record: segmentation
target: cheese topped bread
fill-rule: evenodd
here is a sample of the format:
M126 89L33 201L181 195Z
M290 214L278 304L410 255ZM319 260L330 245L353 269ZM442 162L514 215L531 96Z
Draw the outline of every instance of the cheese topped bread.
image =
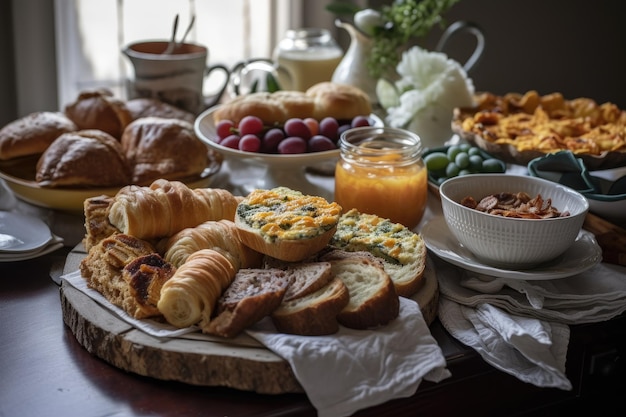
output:
M321 197L305 195L298 191L292 190L286 187L277 187L269 190L254 190L238 204L235 219L239 237L243 243L263 254L285 261L293 262L302 260L318 252L327 245L336 229L342 209L337 203L327 201Z
M384 263L384 268L393 281L398 295L408 297L416 293L421 286L426 259L426 246L420 235L415 233L406 227L375 215L361 213L355 209L351 209L340 217L336 232L330 242L331 246L348 251L367 251L382 259Z

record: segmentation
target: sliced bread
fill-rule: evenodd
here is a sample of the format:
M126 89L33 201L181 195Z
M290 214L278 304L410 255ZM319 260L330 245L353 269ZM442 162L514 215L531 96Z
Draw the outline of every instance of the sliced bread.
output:
M203 332L227 338L233 338L247 328L273 312L281 303L290 282L289 276L285 271L278 269L241 269L237 272L233 281L218 300L217 307L217 315L207 325L202 327Z
M399 312L399 299L392 280L381 266L367 257L359 256L330 261L332 270L335 276L343 281L348 289L350 299L348 304L341 310L337 316L339 323L347 327L355 329L365 329L385 325L398 316Z
M384 261L384 268L391 278L399 296L410 297L418 291L423 284L423 277L427 252L426 246L421 236L402 225L374 215L361 213L353 209L341 215L336 232L331 240L330 246L352 252L367 251Z
M334 277L330 282L318 290L307 295L282 302L278 308L271 315L272 320L278 331L284 333L311 336L316 336L336 333L340 327L336 317L340 311L345 308L349 301L349 292L342 280Z
M238 236L244 244L259 252L284 261L293 262L301 261L323 249L329 242L335 232L342 208L335 202L330 203L321 197L304 195L286 187L278 187L270 190L254 190L238 204L235 217L235 223L238 229Z

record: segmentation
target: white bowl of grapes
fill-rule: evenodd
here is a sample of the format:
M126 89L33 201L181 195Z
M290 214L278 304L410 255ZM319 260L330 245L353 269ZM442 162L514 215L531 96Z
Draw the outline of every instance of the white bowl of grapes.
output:
M236 126L232 121L222 120L215 125L213 114L218 107L213 107L200 114L194 124L196 135L209 147L223 155L225 163L231 171L249 169L251 164L262 170L253 178L249 178L244 187L246 192L256 188L270 189L279 186L286 186L312 195L320 189L310 182L309 175L334 175L334 166L339 158L338 140L342 132L352 127L369 126L383 126L382 120L375 115L358 116L350 120L339 120L329 117L322 120L316 120L312 118L291 118L282 125L267 126L256 116L245 116Z

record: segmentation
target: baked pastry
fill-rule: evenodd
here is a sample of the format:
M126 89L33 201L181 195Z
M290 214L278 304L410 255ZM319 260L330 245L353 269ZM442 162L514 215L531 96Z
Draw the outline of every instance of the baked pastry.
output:
M365 257L353 257L355 258L330 261L334 275L341 280L347 288L349 293L349 302L337 315L338 322L347 327L355 329L365 329L387 324L399 315L399 299L392 280L380 265Z
M314 102L314 110L312 117L318 120L321 120L326 117L332 117L339 120L343 119L348 120L360 115L369 115L372 111L371 103L367 94L362 90L354 86L329 82L322 82L312 86L306 91L306 95L312 98Z
M37 155L43 153L55 139L64 133L66 133L78 130L76 124L61 112L44 112L32 113L24 117L18 119L4 126L0 131L0 160L6 160L31 155Z
M233 282L236 272L231 263L220 253L211 249L203 249L190 255L185 263L178 268L173 276L163 284L157 306L159 310L164 316L167 322L177 327L182 328L197 324L202 328L209 324L218 300L222 293Z
M385 270L391 278L399 296L409 297L417 292L423 284L423 277L426 261L427 250L424 242L420 235L415 233L401 224L392 222L375 215L360 213L356 209L352 209L342 215L338 223L337 230L329 243L333 247L352 252L361 251L369 252L382 260Z
M101 294L111 303L121 308L136 318L142 317L140 304L131 293L129 284L122 276L123 268L137 258L155 253L154 247L149 243L131 236L122 234L117 234L104 239L94 246L80 263L79 267L82 277L87 281L87 285Z
M280 260L291 262L300 261L316 253L326 246L335 232L341 213L341 207L335 202L330 203L321 197L305 195L298 191L292 190L286 187L277 187L270 190L254 190L239 203L236 211L235 222L240 240L245 244L257 251Z
M102 195L85 199L83 203L85 220L85 235L82 242L87 252L101 240L119 232L109 221L108 216L109 209L113 202L113 196Z
M126 107L130 113L133 120L145 117L158 117L172 119L179 119L193 124L195 120L195 116L191 113L168 103L152 98L137 98L126 101Z
M135 310L129 312L134 318L143 318L160 316L161 314L157 307L160 296L161 289L165 282L173 276L177 268L165 261L157 252L135 258L129 263L125 265L122 271L122 277L129 287L129 294L135 302L134 304Z
M132 120L132 116L126 107L125 102L114 97L111 91L104 89L98 89L96 90L84 91L80 93L76 100L65 107L65 114L77 125L78 129L96 129L104 131L119 140L125 128Z
M100 130L91 129L61 134L40 157L37 163L35 180L41 185L48 187L78 186L101 187L119 186L130 183L130 169L119 142L112 136Z
M168 237L188 227L194 227L208 220L234 219L235 211L240 200L227 190L207 188L191 189L181 182L160 179L153 182L149 187L145 186L130 185L122 188L114 197L114 201L109 210L109 222L121 232L143 239L147 239Z
M331 281L324 286L313 292L303 296L283 301L277 309L272 312L271 317L273 323L279 332L298 335L315 336L333 334L339 330L339 323L336 316L348 305L350 298L348 289L340 278L332 276Z
M326 116L338 119L351 119L357 116L371 114L372 108L367 94L357 87L329 82L322 82L311 87L306 92L292 91L260 92L239 96L215 110L213 117L216 124L222 119L231 120L237 125L242 118L249 115L257 116L267 125L284 124L289 118L301 118L312 117L320 121Z
M137 184L148 184L153 181L160 178L175 180L201 174L209 162L208 147L196 137L192 124L183 120L157 117L144 117L134 121L127 126L122 134L121 141L123 152L132 169L132 183Z
M217 302L217 316L210 321L207 326L203 326L202 331L206 333L229 338L235 337L244 330L270 314L279 306L290 282L289 274L279 269L243 269L238 271L232 283Z
M223 254L233 265L236 271L243 268L258 268L261 264L262 255L245 245L238 239L236 225L230 220L223 219L218 221L206 221L195 227L186 228L168 238L164 245L165 259L177 266L184 264L190 255L202 249L213 249Z

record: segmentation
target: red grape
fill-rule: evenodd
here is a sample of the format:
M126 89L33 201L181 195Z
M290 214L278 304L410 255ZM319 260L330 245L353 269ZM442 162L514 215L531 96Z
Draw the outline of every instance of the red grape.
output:
M234 122L230 120L223 119L218 122L216 126L216 132L220 140L224 139L232 134L233 134L233 130L232 130L235 126Z
M220 145L224 146L229 148L238 149L239 146L240 136L236 135L233 134L223 139L220 143Z
M288 137L279 143L278 148L278 152L281 154L292 154L305 153L307 149L307 143L303 138L299 137Z
M351 127L359 127L370 126L370 122L368 117L366 116L357 116L352 119L351 123Z
M247 134L260 134L263 129L263 121L259 117L255 116L246 116L240 120L238 127L240 136L243 136Z
M319 132L319 122L315 119L311 117L303 119L303 121L307 126L309 129L311 136L312 137L318 134Z
M320 121L319 128L319 133L324 136L336 142L338 138L338 131L339 125L338 121L334 118L330 117L326 117Z
M336 145L332 140L325 136L319 135L315 135L309 140L308 144L308 148L310 152L318 152L336 149Z
M298 118L291 118L285 122L284 129L286 136L297 137L307 140L311 138L311 132L307 126L302 119Z
M238 146L239 150L250 152L258 152L261 147L261 139L257 136L253 134L247 134L242 136L239 142Z
M268 130L263 137L262 144L262 151L266 153L277 153L278 144L285 138L284 132L279 128L273 128Z

